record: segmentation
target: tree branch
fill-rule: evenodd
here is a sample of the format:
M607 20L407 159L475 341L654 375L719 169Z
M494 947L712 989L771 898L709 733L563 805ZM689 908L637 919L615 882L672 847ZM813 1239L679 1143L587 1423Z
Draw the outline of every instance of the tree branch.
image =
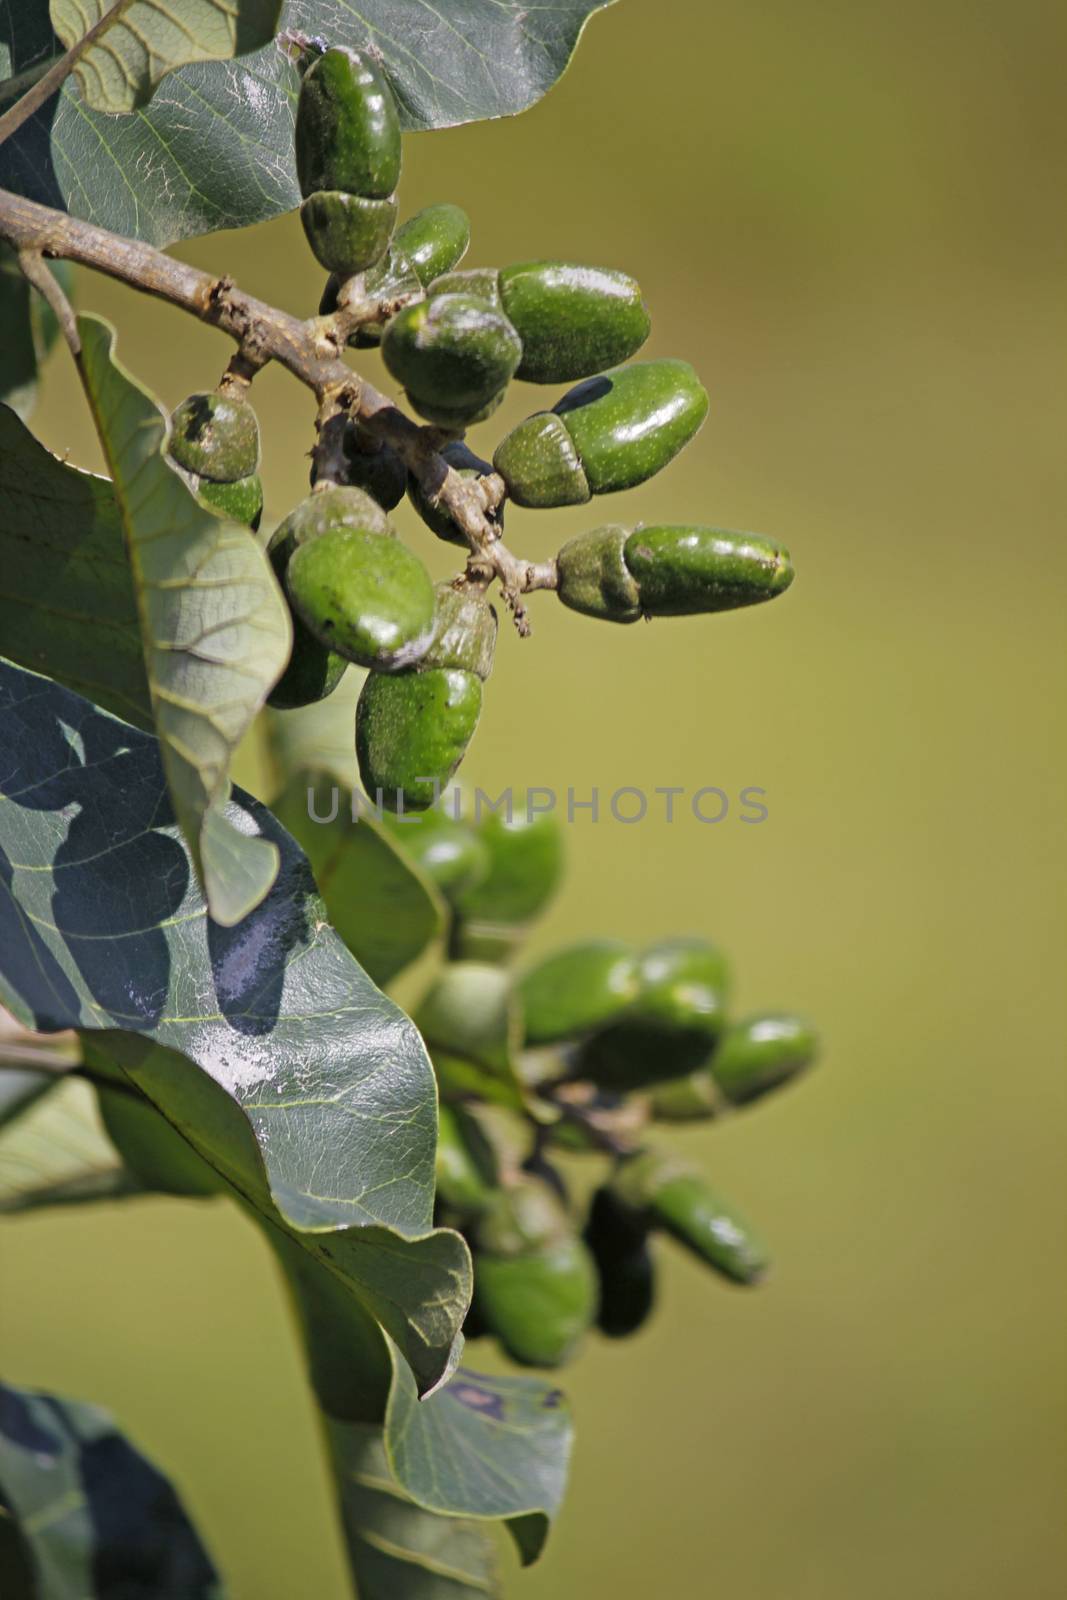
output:
M247 379L266 364L276 361L312 391L318 400L320 421L344 414L394 449L430 499L446 510L466 537L471 553L461 583L483 589L496 579L521 635L530 631L522 596L531 590L556 587L555 562L531 563L514 556L500 540L496 513L506 491L497 474L465 480L438 454L442 430L417 424L342 361L352 313L301 320L240 290L228 276L216 276L174 259L146 243L131 240L0 189L0 237L29 259L44 256L74 261L182 309L234 339L239 349L228 370Z

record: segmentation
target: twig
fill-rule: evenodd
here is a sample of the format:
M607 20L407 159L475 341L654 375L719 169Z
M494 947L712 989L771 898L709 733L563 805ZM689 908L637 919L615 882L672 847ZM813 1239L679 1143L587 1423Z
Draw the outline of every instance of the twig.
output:
M21 253L71 260L172 304L231 337L239 347L228 371L246 380L267 363L276 361L312 391L318 400L320 419L342 412L395 450L427 495L444 508L465 536L471 553L463 581L481 587L496 579L522 635L530 631L521 597L530 590L556 587L555 562L531 563L514 556L500 539L496 516L505 486L494 473L480 479L464 479L439 455L440 431L417 424L342 361L350 314L301 320L240 290L228 276L216 276L170 257L146 243L132 240L0 189L0 237Z
M27 280L45 299L55 315L66 342L76 359L81 353L81 345L74 312L60 284L46 265L43 257L39 251L24 248L18 251L18 261L20 269Z
M113 21L115 12L119 9L119 0L111 6L75 44L53 63L0 118L0 144L12 135L54 95L74 70L79 60Z

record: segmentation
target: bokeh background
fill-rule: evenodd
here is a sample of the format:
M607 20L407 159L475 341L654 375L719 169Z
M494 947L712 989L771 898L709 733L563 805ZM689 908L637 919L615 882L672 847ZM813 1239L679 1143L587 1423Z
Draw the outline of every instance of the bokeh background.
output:
M613 631L540 600L531 641L503 638L482 728L465 772L474 782L612 791L620 785L763 786L770 815L762 826L652 817L639 827L583 818L570 831L571 874L535 946L605 930L643 942L677 930L710 933L734 955L739 1005L803 1008L825 1031L825 1062L805 1083L719 1128L680 1136L773 1242L777 1270L758 1292L730 1291L675 1254L664 1259L662 1310L648 1330L623 1348L592 1341L567 1378L579 1425L571 1494L541 1567L508 1580L509 1600L728 1594L735 1600L995 1600L1062 1596L1065 1566L1063 1066L1063 646L1065 458L1064 11L1049 0L902 0L894 7L788 0L684 7L626 0L592 21L569 76L543 103L517 120L411 138L402 193L407 209L452 198L475 218L475 263L548 255L625 266L641 279L655 316L650 353L690 357L714 400L707 429L667 475L606 509L611 517L702 520L780 534L800 573L792 593L766 610ZM157 1202L25 1221L3 1230L3 1360L8 1377L106 1403L175 1477L240 1600L342 1599L344 1567L297 1355L265 1250L226 1209ZM82 301L120 324L120 355L170 404L216 378L224 344L177 313L83 278ZM183 251L294 310L314 310L320 277L293 218ZM311 411L304 391L270 371L257 384L270 512L280 518L305 490ZM37 424L48 444L91 466L100 458L61 354L51 367ZM589 516L512 513L509 542L542 557Z

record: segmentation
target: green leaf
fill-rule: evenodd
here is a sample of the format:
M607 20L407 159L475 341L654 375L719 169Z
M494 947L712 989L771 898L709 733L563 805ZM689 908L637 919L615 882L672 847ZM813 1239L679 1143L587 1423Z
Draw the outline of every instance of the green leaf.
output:
M537 1559L564 1494L573 1435L569 1411L560 1389L534 1377L495 1377L460 1368L448 1384L421 1404L409 1372L394 1358L394 1378L386 1414L385 1443L392 1470L408 1494L425 1509L444 1514L506 1521L525 1564Z
M120 1596L151 1595L153 1600L223 1600L218 1576L173 1487L121 1434L108 1414L96 1407L0 1384L0 1552L5 1598L12 1580L11 1600L115 1600Z
M405 858L381 823L361 808L353 818L352 791L339 785L332 773L308 770L295 774L271 809L306 853L332 923L353 955L376 982L385 985L443 935L445 907L436 891Z
M298 82L296 71L276 42L238 61L186 67L173 75L137 118L111 118L87 109L71 82L0 148L0 185L158 246L212 230L247 225L292 209L299 201L292 150L292 121ZM546 93L566 68L587 19L610 0L558 0L551 6L529 6L521 0L450 0L446 9L423 0L362 0L357 9L344 0L290 0L283 11L282 28L350 46L370 45L379 52L398 99L402 123L409 129L447 126L519 112ZM0 78L40 72L59 49L40 0L0 0Z
M48 1079L42 1093L14 1120L0 1128L0 1214L15 1214L50 1206L125 1197L143 1192L143 1186L127 1171L102 1126L91 1086L82 1079L40 1074ZM8 1079L15 1073L0 1070L0 1101Z
M19 267L16 252L7 244L0 244L0 403L9 406L23 419L29 416L36 402L38 370L60 334L58 323L50 307L40 294L33 290ZM51 262L49 268L69 295L73 281L73 268L66 262Z
M153 716L140 637L140 624L118 506L111 480L72 467L48 453L10 410L0 407L0 635L7 658L54 678L139 727L152 730Z
M99 318L79 317L83 380L111 472L134 588L152 708L170 793L215 921L231 927L263 900L278 873L278 852L267 840L238 831L224 816L231 756L286 664L291 643L289 612L262 547L247 528L225 521L206 509L162 456L167 421L154 399L114 361L114 331Z
M430 1063L413 1024L368 979L329 926L305 858L264 806L236 790L226 810L227 823L243 833L268 839L280 858L279 878L269 898L234 930L210 921L170 806L157 742L49 681L0 662L0 996L21 1023L45 1032L70 1028L99 1033L100 1047L267 1225L286 1231L352 1293L396 1342L424 1391L443 1377L470 1298L470 1254L458 1234L431 1228L437 1097Z
M167 0L167 4L146 0L51 0L50 13L57 37L68 50L85 40L71 71L85 104L97 112L116 113L133 111L145 105L164 76L189 63L224 60L256 50L274 38L282 0Z
M327 1429L339 1490L342 1524L360 1600L483 1600L500 1595L495 1544L487 1528L476 1522L437 1515L419 1508L406 1496L390 1470L381 1430L371 1425L328 1421Z

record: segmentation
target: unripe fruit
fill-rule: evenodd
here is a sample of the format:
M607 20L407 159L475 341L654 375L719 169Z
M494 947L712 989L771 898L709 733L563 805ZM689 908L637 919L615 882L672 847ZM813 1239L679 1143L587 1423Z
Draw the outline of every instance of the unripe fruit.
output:
M405 856L439 889L448 894L457 894L482 879L488 871L489 859L485 844L466 824L437 809L431 809L409 819L396 818L387 813L382 816Z
M408 472L399 455L388 445L377 440L358 427L347 429L344 438L345 476L348 485L364 490L386 511L393 510L403 497L407 486Z
M462 760L476 727L481 707L481 684L491 669L496 633L496 615L480 596L459 593L447 585L438 585L433 640L413 670L394 675L371 674L361 692L356 714L356 750L363 787L389 810L423 810L434 803Z
M668 1122L689 1122L706 1120L720 1114L723 1108L722 1098L709 1070L702 1069L657 1085L651 1092L651 1110L654 1120Z
M818 1039L810 1025L795 1016L764 1014L751 1017L732 1026L725 1034L711 1059L710 1073L723 1095L733 1104L745 1104L788 1082L812 1064L818 1054Z
M389 535L390 525L383 509L362 490L329 484L304 498L274 532L266 548L277 578L284 588L289 559L300 546L330 531L347 528L373 534ZM268 705L281 710L295 709L327 697L337 687L347 668L348 661L319 642L297 615L293 616L293 646L289 663L268 697Z
M615 368L572 389L551 412L535 414L512 430L498 447L493 460L515 503L532 508L586 503L593 494L609 493L635 486L657 473L691 440L707 416L708 398L692 367L682 360L657 360Z
M456 953L484 960L506 960L525 933L527 924L545 909L558 887L563 873L563 835L558 820L548 812L528 810L524 794L511 795L511 806L488 812L477 824L477 831L489 851L489 871L483 880L454 898L458 919L453 938Z
M259 464L260 446L258 423L253 409L247 402L212 392L192 394L172 412L167 450L172 459L186 471L213 482L232 483L256 473Z
M441 274L448 272L458 264L469 247L471 230L469 217L459 206L441 202L423 209L402 224L394 236L393 251L411 266L421 286L426 287ZM373 290L373 284L368 280L368 290Z
M517 335L505 317L486 303L471 296L441 295L406 307L389 323L382 340L382 356L391 375L404 386L419 413L446 426L462 426L464 422L480 419L501 395L519 362L523 350Z
M258 530L263 510L263 494L261 481L257 472L231 483L220 483L201 478L197 485L197 492L201 498L229 519L245 524L254 531Z
M608 1338L629 1337L646 1321L654 1306L655 1294L654 1264L648 1242L648 1228L643 1219L619 1201L609 1187L601 1187L594 1192L583 1237L597 1265L600 1289L597 1325Z
M100 1113L109 1137L126 1165L147 1188L187 1197L208 1197L228 1191L228 1186L219 1175L149 1101L137 1094L101 1085L96 1089Z
M387 249L396 219L397 207L394 199L373 199L334 189L316 191L305 198L300 207L301 219L310 248L321 265L328 271L344 279L377 263Z
M729 978L723 957L713 946L700 939L676 939L652 947L641 957L639 994L620 1020L591 1036L578 1054L573 1075L621 1093L681 1076L703 1064L722 1029Z
M469 543L462 531L443 507L433 504L414 475L409 475L407 486L408 497L421 518L437 537L466 549ZM439 452L447 464L462 477L470 479L493 473L492 465L478 456L463 442L457 440L446 444ZM503 509L496 516L497 526L503 527Z
M519 991L523 1009L525 1042L530 1045L549 1044L578 1038L596 1028L602 1027L625 1011L639 991L638 961L636 955L621 941L602 939L577 944L549 956L520 980Z
M523 1365L555 1367L567 1361L596 1316L598 1291L595 1267L586 1245L574 1235L561 1204L544 1184L528 1181L498 1194L479 1224L475 1241L475 1302L482 1319L512 1359Z
M361 666L398 671L422 657L434 634L434 588L428 573L418 557L399 541L351 529L336 529L301 545L289 560L284 583L297 614L321 644Z
M668 616L723 611L764 601L785 592L795 576L787 550L769 540L755 535L697 526L647 526L637 528L626 540L624 560L637 585L642 613L649 616Z
M682 615L730 610L773 598L788 589L794 575L787 550L759 536L696 526L640 526L632 531L612 524L579 536L565 544L557 556L558 596L570 609L605 620L628 624L642 617Z
M561 262L536 261L516 264L498 270L485 268L447 274L432 285L434 293L470 293L490 301L507 315L523 343L522 360L515 376L536 383L572 382L629 359L642 346L650 333L650 320L636 281L621 272Z
M295 133L296 164L301 193L306 197L320 190L341 190L353 195L381 199L391 196L399 180L401 165L401 135L395 98L383 74L370 55L335 45L314 60L303 75L298 102Z
M611 1185L616 1196L655 1227L663 1229L709 1265L735 1283L750 1285L762 1279L769 1264L765 1249L745 1222L713 1193L700 1173L666 1155L649 1150L625 1162Z

